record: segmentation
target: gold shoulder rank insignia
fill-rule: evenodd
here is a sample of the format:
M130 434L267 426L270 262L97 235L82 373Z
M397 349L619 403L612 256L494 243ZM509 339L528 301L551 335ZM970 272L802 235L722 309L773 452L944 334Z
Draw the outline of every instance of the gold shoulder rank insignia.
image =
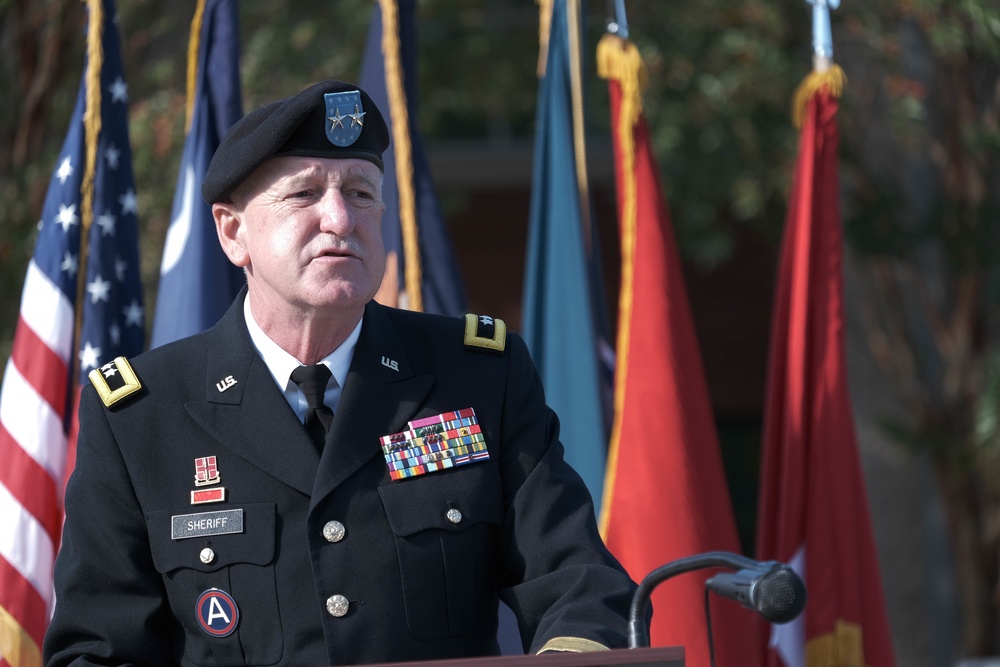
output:
M482 315L478 316L470 313L465 316L466 323L464 341L466 346L478 347L497 352L504 352L506 339L506 325L502 319Z
M128 362L124 357L120 356L112 361L90 372L88 377L100 396L106 407L110 407L142 388L141 383Z

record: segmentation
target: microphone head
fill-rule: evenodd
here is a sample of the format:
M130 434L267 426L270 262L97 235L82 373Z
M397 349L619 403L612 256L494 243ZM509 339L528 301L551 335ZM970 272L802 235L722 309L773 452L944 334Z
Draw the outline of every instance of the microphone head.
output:
M755 589L755 607L762 617L770 622L779 624L791 622L802 612L806 604L807 594L805 586L801 578L789 566L781 566L767 573L759 580Z

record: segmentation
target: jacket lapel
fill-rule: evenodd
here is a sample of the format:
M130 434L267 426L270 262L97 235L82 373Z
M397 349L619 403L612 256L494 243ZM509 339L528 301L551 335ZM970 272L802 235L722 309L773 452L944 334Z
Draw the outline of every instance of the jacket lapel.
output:
M277 386L266 365L256 352L250 339L243 315L244 289L221 321L210 331L206 370L206 400L188 402L185 407L190 415L215 439L241 457L285 484L307 495L311 494L319 460L319 456L310 438Z
M379 437L404 430L407 422L418 410L434 382L433 376L415 374L398 337L390 322L383 306L371 301L367 306L361 334L321 461L311 503L313 507L375 456L382 457Z

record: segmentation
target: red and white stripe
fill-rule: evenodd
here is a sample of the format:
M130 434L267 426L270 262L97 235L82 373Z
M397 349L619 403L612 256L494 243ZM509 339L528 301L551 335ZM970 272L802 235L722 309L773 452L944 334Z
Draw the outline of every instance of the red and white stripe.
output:
M72 404L69 391L74 315L72 303L32 260L27 271L13 349L5 367L0 395L0 482L0 641L10 645L0 647L0 658L39 651L54 601L52 574L55 554L59 546L63 512L63 484L68 446L67 427L67 406ZM13 647L13 630L19 625L19 647Z

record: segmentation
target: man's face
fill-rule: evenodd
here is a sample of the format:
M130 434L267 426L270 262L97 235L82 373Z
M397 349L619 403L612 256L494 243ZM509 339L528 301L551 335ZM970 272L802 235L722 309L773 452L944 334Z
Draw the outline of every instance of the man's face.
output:
M376 294L384 273L385 255L381 232L381 217L385 207L381 197L382 173L373 163L360 159L336 159L288 156L272 158L259 167L236 191L231 211L238 224L234 236L237 258L227 250L231 260L246 268L249 287L261 303L287 304L298 310L361 308Z

